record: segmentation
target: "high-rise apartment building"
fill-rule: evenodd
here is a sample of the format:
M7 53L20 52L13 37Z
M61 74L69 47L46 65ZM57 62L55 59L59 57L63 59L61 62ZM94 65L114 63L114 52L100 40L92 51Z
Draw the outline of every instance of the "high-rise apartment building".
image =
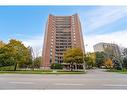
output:
M44 40L43 49L43 55L42 53L43 58L43 62L42 66L45 67L51 67L49 66L53 63L63 63L63 54L66 49L69 48L75 47L80 48L84 51L83 35L82 34L81 25L78 15L76 14L69 16L55 16L50 14L48 18L47 24L46 27Z
M102 51L107 53L114 53L112 54L115 57L119 58L121 56L121 52L120 52L119 46L117 44L112 44L112 43L104 43L102 42L102 43L99 43L93 46L95 52L101 52ZM110 51L107 50L110 49ZM111 51L111 52L110 52Z

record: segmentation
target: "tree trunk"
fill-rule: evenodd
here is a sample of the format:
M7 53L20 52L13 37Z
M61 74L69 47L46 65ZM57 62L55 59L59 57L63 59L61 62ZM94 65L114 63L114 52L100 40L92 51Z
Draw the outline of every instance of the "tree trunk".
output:
M34 63L32 66L32 70L34 71Z
M77 64L75 64L75 68L76 72L78 69L77 68Z
M34 71L34 66L35 68L34 60L32 63L32 71ZM44 67L44 69L45 69L45 68Z
M71 70L72 72L73 70L72 66L73 68L73 63L70 64Z
M14 70L15 72L17 68L17 63L15 63Z
M83 71L86 72L86 67L85 69L86 66L84 61L83 66Z

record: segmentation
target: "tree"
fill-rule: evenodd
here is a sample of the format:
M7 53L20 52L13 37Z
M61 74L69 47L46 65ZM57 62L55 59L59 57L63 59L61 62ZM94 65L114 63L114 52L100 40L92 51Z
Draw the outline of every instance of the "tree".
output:
M122 70L120 60L118 58L114 58L112 59L114 66L113 64L113 68L118 70Z
M105 53L106 53L106 59L111 59L114 62L114 66L113 67L118 69L122 69L124 67L122 65L123 64L123 58L121 56L118 56L114 53L113 48L109 47L108 48L105 48ZM114 66L115 66L115 67Z
M124 57L123 60L123 64L122 64L124 69L125 67L127 70L127 48L125 48L123 52Z
M32 62L32 69L33 71L35 67L36 69L36 66L40 67L39 63L40 65L42 61L42 59L39 55L41 51L39 50L41 49L35 48L33 49L31 46L30 50L32 57L33 61ZM36 63L37 61L37 65Z
M15 65L14 66L14 72L16 70L17 66L23 64L28 63L29 52L28 48L25 47L23 43L22 45L22 42L17 40L11 39L8 44L7 44L3 47L1 52L0 53L1 59L3 59L3 63L9 64L8 63Z
M85 60L87 68L89 68L89 69L95 66L96 64L95 60L96 62L96 57L95 53L87 53L85 56Z
M96 63L97 67L99 67L100 68L104 63L106 59L106 54L103 52L97 52L95 53L96 57Z
M104 66L108 69L112 69L113 68L113 64L111 59L110 58L106 60L104 64Z
M27 53L28 53L26 62L23 64L22 64L17 65L21 68L27 68L31 67L31 66L33 62L33 58L31 50L31 47L29 46L27 47L28 51Z
M123 52L123 54L126 58L127 56L127 48L125 48Z
M127 58L126 56L123 60L123 66L126 70L127 68Z
M41 62L42 57L40 56L41 57L36 57L34 60L34 67L36 68L40 68Z
M1 68L3 66L9 66L14 65L14 60L11 54L9 53L11 52L8 48L4 46L4 48L3 46L0 50L0 64Z
M0 48L4 47L5 45L6 44L2 41L0 41Z
M73 70L74 64L74 63L78 64L82 64L83 62L83 53L81 49L79 48L70 48L66 50L63 57L64 62L70 64L71 72Z

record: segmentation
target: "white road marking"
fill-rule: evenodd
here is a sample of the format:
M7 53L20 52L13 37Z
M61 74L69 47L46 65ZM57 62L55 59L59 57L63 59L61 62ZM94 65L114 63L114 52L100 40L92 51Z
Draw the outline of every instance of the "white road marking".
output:
M123 85L113 84L106 84L103 86L108 86L119 87L123 87L121 86L127 87L127 85Z
M35 84L32 82L10 82L8 83L15 84Z
M65 83L56 83L53 85L68 85L73 86L75 85L78 86L76 85L81 86L84 84L73 84L67 83L69 84Z

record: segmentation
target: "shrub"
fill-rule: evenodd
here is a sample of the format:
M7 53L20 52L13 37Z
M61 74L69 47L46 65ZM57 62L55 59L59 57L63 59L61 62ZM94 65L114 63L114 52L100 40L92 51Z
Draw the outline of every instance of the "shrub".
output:
M0 66L0 71L12 71L14 68L14 66L2 66L1 68Z
M59 63L54 63L51 65L51 69L63 69L63 65Z

